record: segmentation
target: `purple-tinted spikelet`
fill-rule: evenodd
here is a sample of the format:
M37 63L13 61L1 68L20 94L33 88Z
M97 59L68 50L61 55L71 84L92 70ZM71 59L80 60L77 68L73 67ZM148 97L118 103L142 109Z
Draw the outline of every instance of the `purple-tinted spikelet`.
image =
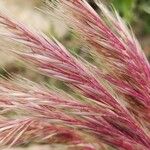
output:
M124 22L114 10L115 15L109 10L100 2L97 1L97 5L98 5L101 11L101 17L90 7L86 1L82 0L71 1L61 0L61 3L59 4L65 19L69 26L70 26L77 32L81 35L82 40L87 42L91 49L96 51L102 61L103 60L105 63L105 73L100 72L100 76L108 81L112 84L115 85L115 89L119 92L124 96L124 100L126 104L127 109L134 114L136 118L140 118L144 121L149 124L149 114L150 110L149 106L150 100L150 66L140 46L133 33L129 30Z
M73 146L86 148L90 150L95 150L94 145L93 145L84 141L83 136L78 130L71 130L76 126L82 128L88 129L89 128L87 123L86 118L81 120L80 118L83 112L84 116L88 116L88 113L96 113L96 108L83 104L79 101L77 101L69 96L62 94L58 92L49 90L45 87L41 86L30 81L29 80L20 78L20 82L12 81L0 80L0 104L1 114L4 115L11 112L18 114L20 112L22 112L23 119L12 119L4 118L1 120L0 131L0 139L1 145L18 145L27 143L32 141L42 143L42 142L47 143L55 143L53 142L66 143L73 147ZM98 143L100 147L103 147L102 143ZM76 113L76 117L72 117L72 113L74 116Z
M135 38L130 33L118 15L116 19L100 2L99 5L103 13L103 17L100 17L89 5L85 0L61 0L57 3L63 12L64 20L70 19L66 22L77 31L78 31L85 41L90 45L91 49L96 50L100 57L106 62L105 73L96 66L92 69L88 65L71 55L63 45L53 38L49 39L43 34L32 31L22 24L17 22L6 15L0 12L0 24L7 30L8 34L1 34L1 44L0 48L18 56L22 60L33 65L36 70L45 75L56 78L63 81L68 84L71 88L84 95L84 101L70 97L66 93L62 94L58 92L48 89L45 87L31 82L27 80L23 83L12 82L3 80L0 81L0 106L2 115L9 112L21 113L26 119L2 120L2 124L0 127L0 140L3 145L12 145L26 143L32 140L32 134L36 141L40 139L47 143L55 134L60 141L62 137L66 138L70 136L72 144L81 146L84 150L97 149L105 149L105 143L121 150L150 150L150 140L149 133L146 127L149 119L148 111L149 113L149 85L150 71L149 64ZM100 78L105 80L116 86L111 86L118 96L117 99L99 79ZM92 135L97 138L96 143L98 148L93 146L92 142L84 140L83 134L90 137ZM18 127L14 127L14 122L18 123ZM46 133L49 127L50 133ZM111 69L106 69L107 67L111 67ZM136 107L132 107L134 103ZM40 124L42 120L44 123Z
M91 145L93 144L84 143L86 142L82 140L83 138L78 134L72 130L66 128L61 126L51 124L40 119L38 119L34 117L25 117L27 118L19 119L12 119L0 121L1 122L0 127L1 128L0 133L0 137L1 147L4 145L9 145L9 146L25 144L32 142L41 143L45 143L49 144L53 143L60 143L64 144L64 143L68 144L68 148L69 146L72 147L81 148L89 150L95 150L94 146Z

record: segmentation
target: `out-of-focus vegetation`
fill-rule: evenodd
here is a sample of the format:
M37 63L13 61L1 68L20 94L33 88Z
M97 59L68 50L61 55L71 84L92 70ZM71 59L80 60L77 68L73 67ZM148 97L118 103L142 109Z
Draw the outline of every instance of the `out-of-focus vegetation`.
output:
M139 34L145 35L146 34L150 34L150 0L111 0L116 9L119 11L121 16L128 22L132 25L134 25L133 27L139 28L138 30Z

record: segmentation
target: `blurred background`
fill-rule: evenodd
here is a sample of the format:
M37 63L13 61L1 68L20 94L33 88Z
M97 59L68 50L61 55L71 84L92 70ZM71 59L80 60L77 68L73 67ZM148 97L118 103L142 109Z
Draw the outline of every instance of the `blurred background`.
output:
M64 44L68 48L69 48L71 52L76 53L85 57L83 52L81 50L82 45L77 42L72 34L68 31L66 25L49 16L47 16L36 8L44 9L42 5L42 0L0 0L0 9L5 10L18 20L21 21L34 28L42 31L48 35L51 34ZM139 41L140 42L145 53L150 61L150 0L105 0L103 3L113 4L115 8L119 11L120 15L130 24ZM11 56L9 56L0 52L0 74L6 76L7 76L7 71L12 74L19 74L37 82L45 81L50 84L62 89L65 89L66 87L64 84L58 81L39 75L33 71L31 71L28 67ZM59 146L40 146L34 145L36 146L32 146L25 148L18 148L14 150L60 150L64 149ZM92 0L88 0L92 7L97 11L99 10ZM10 149L13 150L15 149Z

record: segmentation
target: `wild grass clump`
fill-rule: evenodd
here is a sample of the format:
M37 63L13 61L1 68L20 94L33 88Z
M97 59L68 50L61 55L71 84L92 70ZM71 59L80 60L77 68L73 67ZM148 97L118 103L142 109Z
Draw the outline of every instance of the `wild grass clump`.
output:
M2 12L0 12L0 26L5 29L6 33L0 33L0 49L15 56L29 65L40 74L55 78L62 81L76 93L81 97L75 97L60 90L56 90L49 88L42 84L39 84L18 76L14 80L4 79L0 79L0 110L1 114L0 123L0 146L16 146L26 144L31 142L51 144L56 143L67 144L69 149L76 148L86 150L103 150L112 147L122 150L150 150L150 137L149 133L150 125L150 70L150 65L143 52L133 33L119 16L116 11L112 11L100 2L96 2L102 12L99 16L85 0L59 0L53 5L48 1L48 7L53 9L58 16L77 34L87 50L95 59L95 63L88 62L83 58L73 55L59 42L53 37L49 38L45 35L29 29L27 26L14 20Z

